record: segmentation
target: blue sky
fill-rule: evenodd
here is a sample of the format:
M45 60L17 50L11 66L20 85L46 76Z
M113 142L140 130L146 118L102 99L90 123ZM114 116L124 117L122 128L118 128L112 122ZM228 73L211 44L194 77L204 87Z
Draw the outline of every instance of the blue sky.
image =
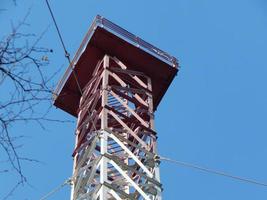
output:
M159 138L159 151L161 155L211 168L216 169L240 176L267 182L267 163L266 159L267 147L267 94L266 90L267 80L267 2L263 0L228 0L222 1L206 0L130 1L119 0L115 1L80 0L76 1L50 1L64 38L68 50L73 56L95 15L100 14L147 41L177 57L180 61L181 69L162 101L156 113L156 126ZM43 131L36 125L19 125L13 129L29 136L24 142L24 146L21 150L21 154L39 159L44 164L24 164L24 170L32 187L26 186L18 190L11 199L18 200L33 200L38 199L72 175L72 152L73 148L75 123L69 124L47 124L48 131ZM266 188L229 179L162 162L161 167L161 177L164 188L163 199L174 200L180 199L189 200L201 199L210 200L240 199L245 200L265 200L267 196ZM48 70L56 70L61 69L61 75L68 66L44 1L26 0L22 1L18 0L16 8L9 0L1 0L0 7L8 9L0 13L1 37L10 32L10 19L15 22L24 16L28 8L33 7L28 22L32 25L26 29L39 35L47 26L51 25L39 45L54 49L54 53L49 55L50 63ZM0 174L0 200L14 181L14 177ZM62 111L55 109L49 114L54 118L76 120ZM56 200L69 198L69 188L67 187L57 193L49 199ZM1 98L5 91L0 91Z

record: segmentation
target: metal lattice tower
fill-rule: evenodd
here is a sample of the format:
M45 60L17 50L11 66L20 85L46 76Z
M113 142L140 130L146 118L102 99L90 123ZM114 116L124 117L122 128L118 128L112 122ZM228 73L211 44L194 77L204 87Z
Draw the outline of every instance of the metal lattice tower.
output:
M159 167L159 162L157 158L157 136L154 126L154 112L156 108L178 70L178 65L175 58L147 43L102 17L97 16L87 34L73 60L72 65L68 69L56 90L55 105L67 112L77 117L76 140L75 149L73 155L74 159L73 176L72 200L85 200L89 199L110 200L130 199L135 200L143 199L148 200L161 200L162 186L160 182ZM79 87L82 88L82 94L79 93Z

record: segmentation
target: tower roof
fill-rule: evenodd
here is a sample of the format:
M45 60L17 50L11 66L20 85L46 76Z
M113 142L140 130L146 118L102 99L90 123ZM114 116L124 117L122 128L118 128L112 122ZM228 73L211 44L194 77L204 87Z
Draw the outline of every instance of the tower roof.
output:
M83 40L70 65L55 89L54 104L57 107L77 117L77 112L81 95L75 78L76 73L78 84L83 88L90 79L95 67L100 59L102 59L105 54L116 57L128 66L132 70L141 71L151 78L152 84L154 109L156 109L178 70L178 63L176 58L159 49L108 20L98 15L94 20Z

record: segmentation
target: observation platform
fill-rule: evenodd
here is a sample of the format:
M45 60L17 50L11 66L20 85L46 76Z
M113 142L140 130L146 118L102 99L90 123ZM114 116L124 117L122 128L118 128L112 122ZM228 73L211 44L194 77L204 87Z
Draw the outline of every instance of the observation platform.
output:
M94 20L83 40L71 63L56 88L54 98L54 105L59 108L72 115L77 117L77 112L81 95L75 78L74 70L82 90L91 78L93 72L99 60L103 58L105 54L117 58L129 67L129 70L133 70L142 72L151 78L152 82L152 89L154 109L155 111L156 109L172 81L179 69L179 66L176 58L150 44L108 20L98 15Z

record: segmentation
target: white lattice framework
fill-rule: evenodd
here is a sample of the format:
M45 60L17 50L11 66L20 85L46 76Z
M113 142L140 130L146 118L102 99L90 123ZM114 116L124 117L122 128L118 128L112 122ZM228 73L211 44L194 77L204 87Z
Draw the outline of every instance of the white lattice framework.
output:
M159 166L156 158L157 152L157 137L154 128L154 120L151 78L141 72L129 70L126 65L116 58L105 55L103 59L97 65L94 71L91 79L83 89L83 94L80 100L79 111L76 134L76 147L73 154L74 158L74 163L72 196L72 200L83 200L87 199L112 200L130 199L135 200L143 199L148 200L161 200L161 195L162 187L159 176Z

